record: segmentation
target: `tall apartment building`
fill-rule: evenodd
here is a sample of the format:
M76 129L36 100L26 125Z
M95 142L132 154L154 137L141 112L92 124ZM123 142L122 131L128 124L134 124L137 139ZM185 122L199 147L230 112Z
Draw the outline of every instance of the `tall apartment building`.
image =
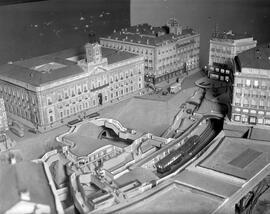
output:
M236 58L236 68L234 84L233 89L232 112L231 120L237 122L252 124L270 125L270 46L269 44L263 45L244 52L240 54Z
M29 121L39 128L48 129L52 127L63 119L75 114L82 113L91 108L97 107L114 100L137 93L143 88L144 84L143 80L144 76L144 61L143 57L129 53L106 48L102 48L99 44L88 44L83 48L66 50L59 52L26 60L0 66L0 94L4 97L6 109L11 116L15 115L24 120Z
M100 38L100 44L104 47L125 51L143 56L145 61L145 69L146 81L150 81L156 83L178 76L183 73L187 73L191 71L199 68L200 35L190 28L184 28L174 19L170 19L165 27L154 27L148 24L142 24L122 29L119 31L115 31L109 36Z
M246 50L256 47L257 41L253 39L253 37L247 35L243 35L233 34L231 31L226 33L216 33L212 35L214 36L210 39L209 58L209 62L208 77L219 80L230 82L233 78L233 66L234 68L233 61L234 57L240 53Z

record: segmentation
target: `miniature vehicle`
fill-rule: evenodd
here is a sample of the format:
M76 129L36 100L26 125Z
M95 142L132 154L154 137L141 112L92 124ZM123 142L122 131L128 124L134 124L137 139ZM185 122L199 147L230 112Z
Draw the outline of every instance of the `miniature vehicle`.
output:
M169 91L170 89L170 93L175 94L181 90L181 83L175 83L171 85Z
M155 90L156 93L158 93L162 91L162 88L158 87L156 87Z
M17 126L12 126L9 128L11 132L12 132L16 135L20 137L23 137L24 135L24 130L21 129Z
M186 108L186 103L182 103L184 104L181 104L180 108L182 109Z
M167 173L173 171L176 167L180 167L186 163L197 154L206 146L213 140L216 135L220 130L219 126L220 121L218 120L214 120L209 122L205 130L199 135L201 136L195 135L189 138L188 139L182 146L172 152L156 163L157 172L163 174L163 173Z
M93 112L95 113L92 113L86 116L87 119L88 117L88 119L100 116L101 115L97 112Z
M192 109L188 109L187 108L186 113L191 114L192 113Z
M168 91L162 91L162 95L167 95L168 93Z
M151 83L146 83L145 87L149 88L155 91L155 86Z
M72 126L82 121L82 119L74 119L76 120L69 121L67 124L68 126Z
M203 86L209 86L210 84L211 83L200 82L199 84Z
M31 128L27 130L32 133L37 134L37 129L35 128Z
M168 171L170 171L172 166L182 162L190 151L200 142L200 137L197 135L190 137L184 145L172 152L164 158L157 162L156 167L158 172L160 173L164 173Z
M15 126L22 130L23 132L24 130L24 126L19 122L14 120L13 119L12 124L11 126Z

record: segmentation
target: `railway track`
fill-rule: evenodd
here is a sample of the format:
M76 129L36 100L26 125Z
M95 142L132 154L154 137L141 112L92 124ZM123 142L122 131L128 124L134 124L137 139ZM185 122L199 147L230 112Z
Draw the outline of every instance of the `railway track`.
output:
M157 175L161 178L170 174L174 172L194 157L208 145L216 136L220 131L222 128L222 121L220 120L212 119L208 121L208 124L205 130L199 136L197 135L190 137L186 143L182 146L171 153L156 163L157 173Z

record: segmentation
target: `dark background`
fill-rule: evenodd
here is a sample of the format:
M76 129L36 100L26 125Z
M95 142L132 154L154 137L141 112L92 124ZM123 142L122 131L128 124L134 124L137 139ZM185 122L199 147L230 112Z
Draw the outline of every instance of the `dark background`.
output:
M181 24L191 26L201 34L201 49L200 51L201 65L204 65L208 63L208 59L209 39L216 26L219 32L231 30L235 32L244 34L245 33L251 34L260 43L270 42L270 0L131 0L131 23L132 25L144 22L147 22L154 25L164 25L169 17L176 17Z
M64 49L81 45L93 39L93 35L100 36L110 33L115 29L128 26L130 25L130 0L49 0L29 3L23 3L0 6L0 64L12 61L23 59ZM88 37L90 33L92 37Z
M0 5L4 5L15 4L22 3L31 2L44 1L42 0L0 0Z
M216 26L219 31L225 31L232 30L239 33L245 33L252 34L259 43L263 43L270 42L270 0L48 0L46 1L32 2L0 6L0 64L43 54L49 53L67 48L78 46L94 39L93 35L100 36L111 33L114 29L118 29L127 26L147 22L155 26L164 25L169 17L176 17L182 25L187 25L192 27L201 34L201 65L208 63L208 55L209 41L211 34Z

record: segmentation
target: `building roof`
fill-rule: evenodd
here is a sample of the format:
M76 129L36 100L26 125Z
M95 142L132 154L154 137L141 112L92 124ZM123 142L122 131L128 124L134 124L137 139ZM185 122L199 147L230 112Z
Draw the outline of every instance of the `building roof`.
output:
M109 66L111 64L112 64L120 62L126 60L136 57L138 57L138 55L131 53L123 51L116 50L114 49L106 48L102 47L102 56L107 58Z
M232 33L232 31L228 31L230 32L217 33L213 33L212 38L212 40L218 39L219 40L238 40L243 39L252 38L252 36L248 34L242 34L236 33Z
M199 165L218 172L230 175L247 180L251 179L255 175L264 167L269 163L268 158L270 154L270 147L268 141L263 141L250 139L230 137L225 137L222 142L216 150L206 159Z
M79 48L68 49L54 53L46 55L36 57L20 61L15 62L11 64L7 64L0 66L0 76L5 77L19 81L34 86L40 86L44 84L52 82L69 77L77 75L85 71L81 67L77 65L76 60L68 59L74 57L79 60L85 58L85 52L84 47L77 47ZM102 47L102 56L108 58L108 65L112 64L132 58L138 56L134 54Z
M83 69L76 65L71 65L60 68L52 71L44 72L37 71L33 69L28 68L14 64L7 64L0 67L0 76L8 77L9 78L29 84L33 86L40 86L43 84L51 82L68 77L79 74L83 72Z
M128 42L154 46L158 46L162 45L163 42L171 42L179 39L180 38L185 38L192 35L195 35L196 33L193 29L189 28L186 28L182 30L182 34L178 35L172 33L168 33L165 27L154 27L148 24L145 23L140 25L132 26L129 28L125 28L119 31L114 32L109 36L105 38L110 39Z
M238 60L239 58L240 62L242 68L246 67L251 68L266 69L270 69L270 44L264 44L243 52L238 55Z
M0 164L0 179L1 183L0 188L0 196L1 200L0 207L0 213L3 213L9 209L20 201L20 191L28 190L30 194L30 201L42 204L49 205L51 208L51 213L56 213L56 209L54 201L54 196L52 192L45 173L42 163L35 163L28 161L20 162L14 165L4 164Z

